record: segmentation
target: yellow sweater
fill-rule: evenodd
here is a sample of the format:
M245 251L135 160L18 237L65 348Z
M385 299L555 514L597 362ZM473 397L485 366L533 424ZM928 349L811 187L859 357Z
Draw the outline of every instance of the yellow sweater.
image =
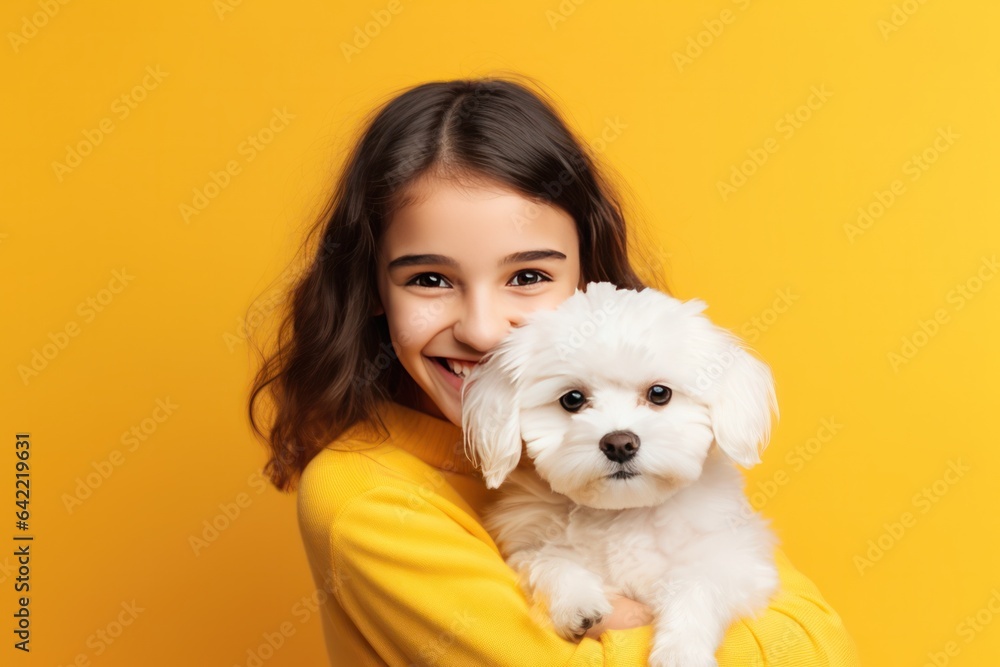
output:
M385 403L382 415L391 437L380 443L369 426L358 425L318 454L305 469L298 490L298 518L307 557L324 606L321 616L330 663L339 667L439 665L443 667L645 665L649 654L652 626L604 631L599 640L584 638L578 643L562 639L552 628L541 606L532 606L480 520L480 511L504 489L489 490L464 453L461 429L449 422L395 403ZM781 586L768 608L755 618L737 621L730 627L717 654L720 667L807 667L859 665L856 649L836 612L826 603L815 586L792 566L780 549L776 553Z

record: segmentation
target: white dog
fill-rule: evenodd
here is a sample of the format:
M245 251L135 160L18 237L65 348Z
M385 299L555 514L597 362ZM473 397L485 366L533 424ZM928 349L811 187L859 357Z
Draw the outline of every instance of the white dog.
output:
M654 616L650 664L656 667L698 667L716 665L715 653L732 621L765 608L779 581L772 555L778 540L744 497L742 475L733 462L748 467L760 462L758 446L766 447L777 406L771 372L733 334L712 324L702 313L706 306L700 299L683 302L653 289L621 290L607 282L589 284L553 310L534 311L476 365L463 386L463 423L466 451L479 466L490 489L508 480L504 495L485 513L484 524L529 593L544 599L556 631L566 639L577 639L612 609L608 595L620 594L650 605ZM520 464L523 448L533 465Z

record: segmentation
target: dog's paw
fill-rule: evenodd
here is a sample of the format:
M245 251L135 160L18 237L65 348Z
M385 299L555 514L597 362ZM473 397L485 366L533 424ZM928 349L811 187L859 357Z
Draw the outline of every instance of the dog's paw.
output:
M717 667L718 664L713 651L686 643L658 640L654 637L653 644L648 663L650 667Z
M550 606L550 616L556 632L565 639L575 641L582 639L588 629L601 622L604 616L613 612L613 607L602 592L599 597L590 600L580 599L584 596L576 596L572 599L554 601Z

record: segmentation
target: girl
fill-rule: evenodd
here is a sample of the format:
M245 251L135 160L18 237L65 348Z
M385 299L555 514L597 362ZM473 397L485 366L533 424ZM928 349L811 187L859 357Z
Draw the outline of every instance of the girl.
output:
M480 521L480 511L501 491L489 491L463 452L460 394L463 374L532 310L553 307L590 281L608 281L634 290L646 287L629 262L625 222L617 199L588 152L541 93L513 79L487 78L426 83L405 91L376 111L368 120L315 232L322 234L310 265L294 288L275 354L266 360L255 381L249 404L251 424L264 437L254 417L259 394L268 387L276 407L267 440L271 454L264 471L279 490L298 488L298 518L308 559L322 604L322 623L331 665L449 666L644 665L649 655L650 608L624 597L612 601L616 610L577 642L565 641L553 631L542 602L533 606ZM779 550L780 589L765 612L732 625L717 653L718 665L818 666L858 664L855 648L836 613Z

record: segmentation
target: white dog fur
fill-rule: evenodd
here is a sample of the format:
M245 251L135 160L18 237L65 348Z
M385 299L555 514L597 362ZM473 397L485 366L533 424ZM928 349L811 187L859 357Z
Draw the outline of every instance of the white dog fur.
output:
M758 613L777 589L778 577L773 558L776 537L745 499L739 464L747 468L759 462L770 435L772 413L778 413L771 372L733 334L712 324L702 313L706 305L698 299L683 302L651 288L635 292L605 282L589 284L553 310L534 311L476 365L462 387L466 453L479 466L489 489L507 482L502 497L484 513L484 524L529 593L545 602L556 631L566 639L578 639L613 608L607 596L618 593L650 605L654 615L650 665L657 667L696 667L716 665L715 654L729 626L738 618Z

